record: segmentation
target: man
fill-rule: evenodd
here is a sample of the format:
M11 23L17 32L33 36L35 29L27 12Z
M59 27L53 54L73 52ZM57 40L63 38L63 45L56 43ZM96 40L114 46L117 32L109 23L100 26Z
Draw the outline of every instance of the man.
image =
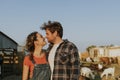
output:
M41 28L43 31L44 29L46 33L46 37L48 41L50 44L47 50L48 52L48 59L51 69L51 74L52 72L51 79L52 80L79 80L80 70L80 61L77 47L71 42L67 40L63 40L62 38L63 34L63 30L62 26L59 22L53 21L55 22L49 21L47 22L49 23L44 23Z

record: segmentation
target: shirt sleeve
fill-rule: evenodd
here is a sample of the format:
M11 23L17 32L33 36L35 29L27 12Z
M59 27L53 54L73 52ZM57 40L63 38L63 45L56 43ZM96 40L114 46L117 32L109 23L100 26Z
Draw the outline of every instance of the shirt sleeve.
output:
M71 60L71 66L72 64L71 69L70 80L79 80L80 72L80 59L77 47L75 46L71 46L73 47L70 52L71 56L70 62Z
M30 64L29 57L27 56L25 56L23 63L23 65L29 66Z

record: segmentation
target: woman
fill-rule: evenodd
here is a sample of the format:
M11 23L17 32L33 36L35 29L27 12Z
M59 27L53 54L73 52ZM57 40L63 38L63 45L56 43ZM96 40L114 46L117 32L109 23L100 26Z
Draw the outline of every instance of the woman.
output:
M50 80L50 68L48 63L46 59L46 55L44 50L42 49L45 44L46 44L45 40L43 36L37 32L33 32L31 33L27 36L26 43L26 48L29 52L29 54L25 56L23 64L23 75L22 80L30 80L28 79L33 80Z

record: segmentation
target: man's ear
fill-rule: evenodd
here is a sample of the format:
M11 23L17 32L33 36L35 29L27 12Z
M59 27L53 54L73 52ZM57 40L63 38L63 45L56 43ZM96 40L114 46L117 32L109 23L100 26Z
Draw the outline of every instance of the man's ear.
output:
M55 30L54 35L58 35L57 30L56 32Z

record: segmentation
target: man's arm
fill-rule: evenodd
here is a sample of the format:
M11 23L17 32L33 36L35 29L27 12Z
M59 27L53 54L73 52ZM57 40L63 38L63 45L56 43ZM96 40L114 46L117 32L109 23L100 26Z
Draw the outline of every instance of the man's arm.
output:
M70 80L79 80L80 72L80 59L77 47L74 46L72 49L71 51L70 49L70 53L71 57L70 56L71 60L70 58L71 63L71 67Z

